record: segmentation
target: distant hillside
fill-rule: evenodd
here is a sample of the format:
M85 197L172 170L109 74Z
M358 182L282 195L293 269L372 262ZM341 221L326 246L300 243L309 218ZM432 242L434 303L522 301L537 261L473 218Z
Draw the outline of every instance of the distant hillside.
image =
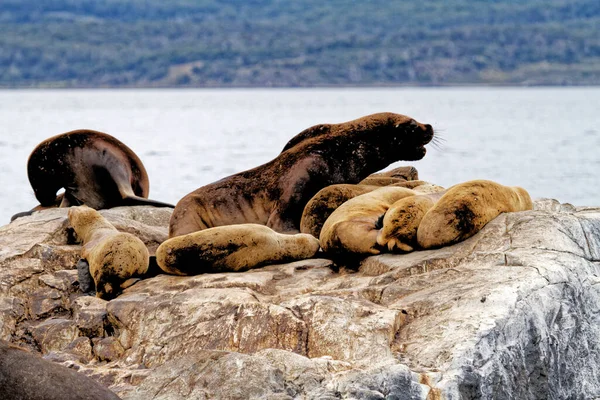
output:
M1 0L0 7L0 87L181 86L270 86L504 84L600 84L600 0L525 0L521 1L485 0L363 1L277 0Z

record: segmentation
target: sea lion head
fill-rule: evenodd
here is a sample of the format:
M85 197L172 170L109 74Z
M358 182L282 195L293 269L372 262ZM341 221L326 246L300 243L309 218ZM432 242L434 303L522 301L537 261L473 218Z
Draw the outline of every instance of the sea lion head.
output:
M434 137L434 131L431 125L427 124L423 124L408 116L391 113L381 113L366 117L372 120L374 131L380 139L382 153L390 154L396 160L401 160L412 161L422 159L426 153L425 145L429 143Z
M39 202L42 207L55 207L58 198L57 193L62 187L50 177L39 174L34 175L33 178L30 173L30 179L31 185L34 191L34 195Z
M70 207L68 213L68 218L70 223L80 240L87 241L94 230L100 228L113 228L107 221L106 222L99 212L87 206L83 205L82 206Z

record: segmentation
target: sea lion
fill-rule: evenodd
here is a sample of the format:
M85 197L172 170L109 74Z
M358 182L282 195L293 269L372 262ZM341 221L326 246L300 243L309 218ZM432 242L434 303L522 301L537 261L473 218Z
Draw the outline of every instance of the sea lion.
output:
M335 258L349 254L360 255L370 255L379 254L381 250L377 243L377 237L381 224L382 218L390 206L400 199L411 196L415 196L416 192L410 189L395 187L384 187L355 197L340 205L329 217L325 222L322 228L319 239L322 248L325 253Z
M170 221L169 237L173 237L217 226L247 223L254 223L268 226L278 232L299 233L301 215L307 202L323 187L340 183L355 183L399 160L419 160L425 155L425 144L430 142L434 134L431 126L419 123L410 117L391 113L381 113L340 124L317 125L302 132L290 141L282 153L273 160L256 168L236 174L200 188L181 199L176 206Z
M422 248L427 249L449 245L467 239L479 231L490 221L503 212L512 212L529 210L533 208L531 199L527 191L519 187L509 187L487 180L475 180L452 186L424 216L417 231L417 241Z
M234 272L243 271L267 264L281 263L310 258L316 254L320 247L318 240L310 235L304 234L287 235L278 233L264 225L252 224L238 224L211 228L204 230L168 239L159 246L156 253L156 260L161 269L166 273L178 275L192 275L213 272Z
M370 175L358 183L363 185L384 186L400 183L408 181L415 181L419 180L417 169L411 166L406 166L400 167L388 171L376 173Z
M300 224L300 231L314 236L319 237L323 225L334 210L347 201L355 197L373 191L382 187L379 185L366 185L360 184L340 184L327 186L315 194L306 205L303 211ZM419 194L433 192L438 192L444 188L424 181L416 180L414 181L403 181L391 184L392 187L402 187L412 189Z
M16 214L13 218L29 214L39 209L59 206L66 207L85 204L94 209L102 209L130 205L148 205L160 207L175 207L169 204L148 199L149 187L148 175L141 161L133 151L123 143L108 134L91 130L75 130L52 137L40 143L29 156L27 168L29 180L40 206L26 212ZM58 203L57 190L65 188L64 194Z
M377 236L377 243L391 252L411 252L417 245L417 230L424 216L442 196L443 192L424 194L407 197L399 200L391 205L383 217L382 223L382 227Z
M117 296L121 291L135 282L137 277L146 273L149 265L149 253L147 248L140 239L129 233L120 232L97 211L87 206L71 207L68 213L69 220L77 235L83 242L81 258L87 261L91 275L95 283L97 297L109 300ZM78 271L83 267L78 264Z
M0 339L0 399L21 400L79 400L83 399L96 400L119 400L118 396L95 381L83 374L58 364L45 360L41 357Z
M300 232L310 234L317 238L319 237L324 223L335 210L344 203L353 198L380 188L379 186L355 184L338 184L325 187L315 194L306 205L303 211L300 224Z

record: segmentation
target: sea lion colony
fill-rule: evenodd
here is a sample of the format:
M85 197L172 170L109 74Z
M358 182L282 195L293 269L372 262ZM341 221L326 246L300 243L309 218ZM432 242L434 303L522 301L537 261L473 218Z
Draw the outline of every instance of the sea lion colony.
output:
M236 174L200 188L181 199L175 207L169 226L169 239L160 245L156 253L156 261L164 273L190 275L208 272L241 271L267 264L313 257L321 247L325 255L337 260L362 257L387 251L401 252L445 246L470 237L501 212L521 211L533 208L526 190L506 187L489 181L470 181L446 189L419 180L415 167L403 167L383 173L379 172L393 162L419 160L426 154L425 146L435 137L432 127L400 114L380 113L339 124L315 125L292 138L276 158L256 168ZM30 181L40 205L24 215L43 208L84 204L91 207L71 208L69 219L83 243L82 259L86 259L99 297L112 298L148 270L148 255L130 235L121 234L94 210L122 205L170 206L147 198L149 182L141 161L127 146L108 135L84 129L59 135L42 142L30 156L28 166ZM55 195L60 186L66 188L63 197ZM86 264L80 262L79 270L86 272Z

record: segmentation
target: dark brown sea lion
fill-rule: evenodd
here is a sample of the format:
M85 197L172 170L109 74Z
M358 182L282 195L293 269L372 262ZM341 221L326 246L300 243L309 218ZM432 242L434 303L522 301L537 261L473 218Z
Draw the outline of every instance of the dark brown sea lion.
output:
M253 169L236 174L200 188L181 199L176 206L171 218L169 236L174 237L217 226L248 223L266 225L278 232L289 233L299 233L301 215L307 202L323 187L340 183L357 183L373 172L379 171L395 161L421 159L426 153L424 145L430 142L434 134L431 126L419 123L410 117L391 113L379 113L344 123L317 125L302 132L290 141L281 153L274 160Z
M90 378L82 374L58 364L47 361L37 355L12 345L0 339L0 400L80 400L84 399L95 400L118 400L119 397Z
M472 236L484 227L489 222L503 212L513 212L531 210L533 206L531 199L527 191L519 187L510 187L486 180L475 180L453 186L446 192L424 216L418 228L417 235L417 241L421 247L427 249L449 245L466 239Z
M30 155L28 162L28 178L40 205L29 212L56 206L65 207L84 204L96 210L129 205L148 205L160 207L175 207L172 205L147 199L149 191L149 182L147 173L140 159L129 147L110 135L92 130L76 130L52 137L39 144ZM62 187L65 191L59 204L57 194ZM14 216L23 216L26 212Z

